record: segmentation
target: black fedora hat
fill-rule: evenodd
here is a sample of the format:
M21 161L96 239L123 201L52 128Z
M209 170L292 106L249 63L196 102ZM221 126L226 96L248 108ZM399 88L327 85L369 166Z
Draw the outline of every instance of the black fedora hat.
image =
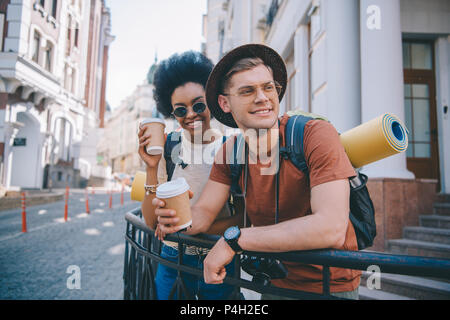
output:
M208 79L206 87L206 98L208 107L215 118L220 122L230 127L234 128L238 127L231 114L232 113L224 113L218 103L218 98L222 86L223 79L232 66L238 61L245 58L260 58L268 66L272 69L274 80L280 84L282 88L278 98L281 102L285 92L287 83L287 75L286 66L281 56L276 51L269 47L261 44L247 44L236 48L227 53L215 66Z

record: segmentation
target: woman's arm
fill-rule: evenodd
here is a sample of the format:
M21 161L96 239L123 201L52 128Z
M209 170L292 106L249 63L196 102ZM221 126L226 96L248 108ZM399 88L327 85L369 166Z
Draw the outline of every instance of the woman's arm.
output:
M146 134L144 129L140 129L138 133L139 141L139 147L138 151L139 155L146 165L146 185L158 185L158 166L160 162L162 155L150 155L145 151L145 147L150 143L151 134ZM153 193L146 193L142 202L141 208L142 214L146 223L149 228L155 229L157 224L157 218L155 212L156 207L152 205L152 201L157 195Z

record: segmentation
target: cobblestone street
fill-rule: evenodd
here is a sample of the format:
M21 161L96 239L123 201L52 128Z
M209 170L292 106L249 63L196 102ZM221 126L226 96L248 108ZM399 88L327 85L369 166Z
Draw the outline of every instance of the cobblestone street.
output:
M122 272L123 274L124 235L126 224L124 218L125 212L140 205L140 203L129 200L129 193L124 193L124 206L120 204L120 192L113 195L112 209L109 209L109 195L104 192L89 195L90 214L86 214L85 197L84 190L71 190L69 199L68 212L69 221L64 222L64 201L26 208L28 233L21 233L21 209L0 211L0 299L122 299L123 293ZM79 267L79 289L73 287L75 271Z

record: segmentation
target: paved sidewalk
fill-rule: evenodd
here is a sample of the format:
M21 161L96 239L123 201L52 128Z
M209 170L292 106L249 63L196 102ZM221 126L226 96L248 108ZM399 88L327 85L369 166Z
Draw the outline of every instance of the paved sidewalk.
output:
M89 195L90 214L85 213L85 205L84 190L71 190L68 213L69 220L64 223L64 200L27 208L27 233L21 233L21 209L13 209L0 212L0 299L102 299L123 299L123 265L125 241L124 236L126 224L124 218L125 212L137 207L141 204L130 200L129 193L124 193L124 206L120 205L120 193L114 193L112 209L109 209L109 195L104 192ZM80 289L76 288L78 274Z

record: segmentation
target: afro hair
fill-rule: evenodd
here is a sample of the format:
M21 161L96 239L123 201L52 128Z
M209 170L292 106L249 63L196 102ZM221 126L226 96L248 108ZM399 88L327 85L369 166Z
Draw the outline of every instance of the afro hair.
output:
M156 70L154 75L153 82L154 87L153 94L156 103L157 109L165 118L173 118L173 107L171 103L171 97L175 89L189 82L200 84L205 88L209 76L214 66L210 59L198 52L194 51L187 51L187 52L172 55L168 59L161 61Z

